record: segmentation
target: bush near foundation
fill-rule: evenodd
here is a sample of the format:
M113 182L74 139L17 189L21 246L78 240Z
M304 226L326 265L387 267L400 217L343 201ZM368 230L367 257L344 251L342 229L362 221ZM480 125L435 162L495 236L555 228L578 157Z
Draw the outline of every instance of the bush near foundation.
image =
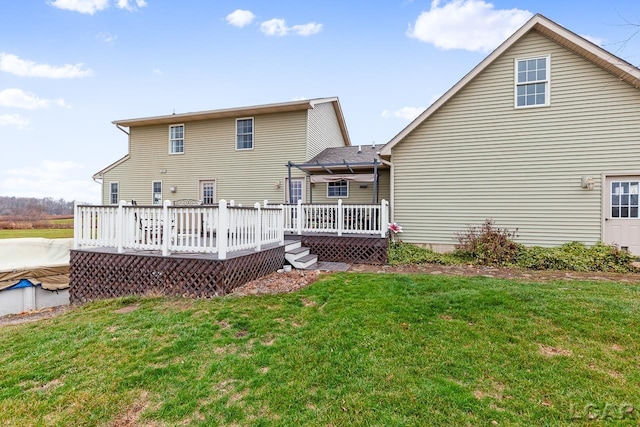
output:
M559 247L547 248L536 246L522 248L517 260L517 265L526 268L540 270L552 269L559 270L569 270L581 272L596 271L621 272L628 272L632 270L630 263L634 260L630 253L615 246L608 245L600 242L590 247L578 242L570 242Z
M521 245L512 240L517 237L517 228L514 232L504 228L496 227L493 220L487 219L481 226L477 227L470 226L465 232L457 233L459 248L457 252L476 261L478 264L495 266L506 265L510 265L515 263L521 250Z
M389 263L393 265L426 263L446 265L459 264L469 264L519 267L538 270L567 270L581 272L597 271L612 272L629 272L634 270L630 263L635 259L630 253L615 246L605 244L600 242L590 247L580 242L570 242L557 247L527 247L514 241L517 232L496 227L493 221L488 219L480 227L471 227L466 231L456 235L460 244L459 248L452 253L444 254L403 242L393 242L389 248Z

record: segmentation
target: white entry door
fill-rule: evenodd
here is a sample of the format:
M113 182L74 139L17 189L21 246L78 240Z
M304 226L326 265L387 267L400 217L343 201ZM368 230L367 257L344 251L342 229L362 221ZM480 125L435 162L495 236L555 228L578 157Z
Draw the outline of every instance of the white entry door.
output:
M605 243L615 244L635 255L640 255L640 214L639 210L640 176L625 176L623 177L607 177L606 181L605 196L606 203L605 210Z

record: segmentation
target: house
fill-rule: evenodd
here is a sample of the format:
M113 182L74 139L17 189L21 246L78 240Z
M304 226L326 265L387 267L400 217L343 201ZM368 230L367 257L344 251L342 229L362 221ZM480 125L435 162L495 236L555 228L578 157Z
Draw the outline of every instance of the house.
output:
M498 226L518 230L518 241L527 245L554 246L570 241L615 243L640 256L640 214L639 209L640 163L640 70L598 46L541 15L537 14L381 149L381 157L391 163L391 209L393 219L403 226L402 240L427 245L437 250L450 250L457 242L455 234L492 217Z
M316 200L335 201L340 198L346 202L372 200L372 184L351 185L349 180L329 180L317 184L311 180L310 168L298 167L288 168L287 164L301 165L321 154L325 149L353 151L338 98L322 98L272 104L114 121L115 125L129 136L129 153L93 176L102 186L102 204L115 205L121 200L134 200L141 205L161 205L163 201L198 200L205 204L216 204L220 199L233 200L238 204L249 205L266 200L275 204L310 200L312 192ZM389 179L387 170L380 174L385 181L382 190L388 200ZM338 170L344 175L354 175L364 167L359 163L355 168ZM331 175L337 168L321 167L316 173ZM371 164L364 168L371 174L375 166Z

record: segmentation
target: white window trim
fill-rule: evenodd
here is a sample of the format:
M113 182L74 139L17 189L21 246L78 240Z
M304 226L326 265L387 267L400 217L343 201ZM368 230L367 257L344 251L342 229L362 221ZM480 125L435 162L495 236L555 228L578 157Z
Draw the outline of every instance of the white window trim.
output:
M120 188L119 181L110 181L108 189L109 189L108 196L108 204L111 205L117 205L119 201L120 195ZM112 203L112 184L116 184L117 186L117 198L116 203Z
M329 184L331 184L332 183L327 183L326 188L326 197L329 199L344 199L349 198L350 188L350 183L349 181L345 181L346 183L347 191L347 195L345 196L330 196L329 193ZM339 182L341 181L337 181L335 182Z
M162 205L163 193L164 187L163 189L163 184L162 180L153 180L151 184L151 195L152 205ZM155 192L154 190L154 186L156 183L160 183L160 202L155 204L154 199Z
M301 197L302 203L305 203L306 199L306 191L307 181L305 177L299 176L292 176L290 180L301 180L302 184L301 188L302 192ZM290 204L291 203L289 195L289 181L288 177L285 177L282 182L284 182L283 195L283 199L286 204Z
M236 118L235 123L235 138L234 143L236 152L237 151L249 151L254 149L255 147L255 121L254 117L239 117L241 118ZM252 144L251 148L238 148L238 121L243 120L247 120L249 119L253 120L252 121Z
M523 58L516 58L514 61L514 108L519 109L546 107L550 106L551 68L551 54L546 55L542 55ZM518 84L518 62L535 59L540 59L545 57L547 61L547 79L543 80ZM545 104L528 105L518 106L517 103L517 87L537 83L546 83L545 96Z
M212 182L214 187L214 193L213 197L214 201L213 205L217 203L217 182L215 178L211 178L213 179L203 179L198 181L198 189L199 201L203 204L204 204L203 183L205 183Z
M170 127L169 128L168 143L169 141L168 150L168 154L171 155L183 155L185 151L186 127L184 124L172 124L168 126ZM182 148L183 148L182 152L172 152L172 147L171 128L175 127L179 127L177 126L182 126L183 130L183 139L182 137L183 144Z

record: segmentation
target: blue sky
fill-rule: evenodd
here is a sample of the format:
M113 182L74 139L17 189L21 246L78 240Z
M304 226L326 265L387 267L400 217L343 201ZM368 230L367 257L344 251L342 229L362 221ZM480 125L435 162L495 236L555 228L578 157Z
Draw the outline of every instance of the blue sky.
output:
M0 158L0 195L61 198L98 202L100 189L90 176L127 153L127 136L111 124L113 120L333 96L339 96L353 144L384 144L487 55L496 46L535 13L540 13L636 65L640 64L640 35L622 44L640 28L627 25L625 20L640 24L640 10L636 0L562 1L417 0L296 2L163 0L25 0L0 2L0 131L3 154Z

